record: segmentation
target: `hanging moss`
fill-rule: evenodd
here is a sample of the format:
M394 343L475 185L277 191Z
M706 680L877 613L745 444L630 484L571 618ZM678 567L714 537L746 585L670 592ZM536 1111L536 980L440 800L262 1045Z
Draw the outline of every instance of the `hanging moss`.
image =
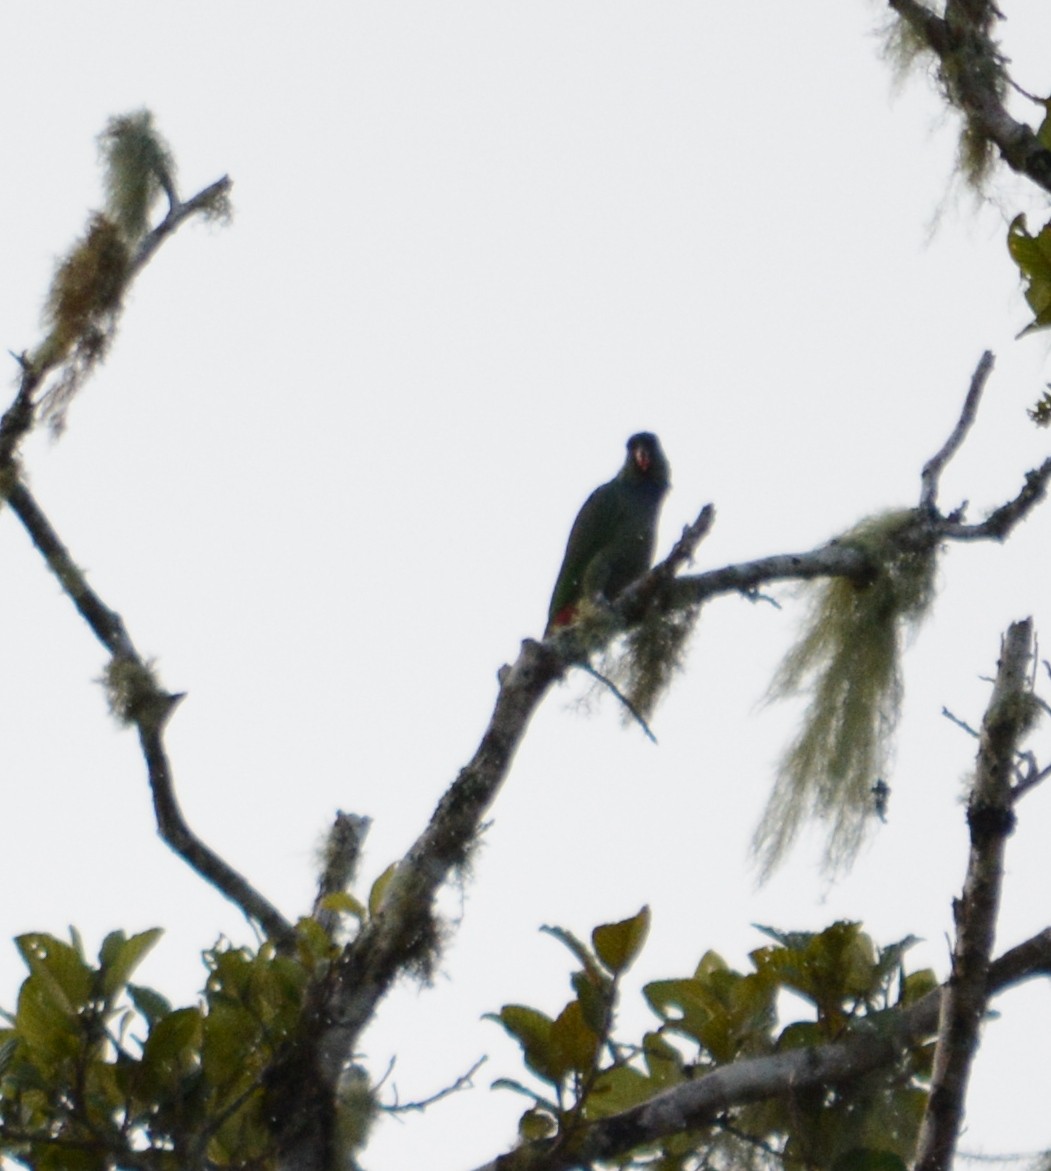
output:
M144 664L119 656L114 656L106 666L102 681L105 688L107 701L111 715L120 723L130 725L141 719L146 711L161 704L168 698L159 687L151 664Z
M986 95L992 95L1001 102L1009 86L1005 59L993 37L997 11L990 5L966 14L961 6L944 20L943 43L936 54L921 27L905 16L894 14L883 30L883 53L894 69L896 85L920 68L927 71L932 58L936 59L935 75L944 98L961 116L956 169L971 189L982 196L997 157L997 151L976 109L984 109Z
M810 610L800 637L786 655L768 690L767 702L806 693L809 697L800 730L780 761L772 795L752 843L764 878L768 876L784 855L804 821L814 817L828 823L825 865L832 871L851 862L875 808L871 788L885 773L902 700L901 653L904 632L923 619L934 596L935 548L903 548L902 536L915 522L914 512L898 512L866 520L842 538L842 544L860 548L879 569L871 582L860 586L845 578L832 578L813 585Z
M699 606L663 614L656 606L650 608L640 622L628 631L618 653L605 657L600 673L614 683L632 706L623 713L626 724L637 718L648 721L675 674L683 668L688 640L699 616Z
M151 113L147 109L133 113L113 118L99 137L100 152L103 160L107 211L129 242L135 243L145 234L149 226L149 214L161 191L172 189L174 162L170 151L156 130Z
M86 233L58 265L44 308L44 320L48 334L31 359L38 374L60 366L61 370L41 401L41 415L57 431L61 430L66 410L82 383L105 356L115 332L129 273L130 254L122 234L112 220L96 212L89 221Z

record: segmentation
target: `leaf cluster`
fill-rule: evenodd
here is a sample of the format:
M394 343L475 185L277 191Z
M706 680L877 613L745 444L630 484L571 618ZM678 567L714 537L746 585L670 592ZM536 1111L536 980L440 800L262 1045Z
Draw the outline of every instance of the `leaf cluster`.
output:
M498 1022L520 1044L527 1069L546 1087L540 1093L513 1079L499 1079L493 1087L512 1089L532 1099L533 1104L520 1119L519 1130L524 1141L551 1140L570 1145L585 1121L614 1113L635 1102L634 1086L641 1075L613 1043L612 1034L620 981L641 950L649 929L650 913L645 906L632 918L594 928L591 948L562 928L544 928L570 950L582 967L570 977L574 996L555 1018L525 1005L507 1005L487 1018Z
M880 1028L880 1014L892 1006L914 1002L936 985L930 971L904 972L901 960L912 939L879 950L855 922L838 922L818 933L761 929L773 942L751 953L752 971L736 972L715 952L706 952L690 976L651 981L642 993L658 1023L636 1043L618 1042L612 1033L620 978L642 946L649 916L645 909L632 919L595 928L591 950L566 931L552 930L582 964L570 979L575 995L555 1018L525 1005L508 1005L492 1017L521 1045L525 1065L543 1087L539 1092L512 1079L499 1079L494 1087L510 1088L533 1099L518 1128L522 1141L547 1143L571 1152L588 1122L619 1113L739 1060L836 1040L849 1031ZM665 1138L616 1162L621 1167L644 1165L674 1171L703 1167L847 1167L905 1166L922 1114L930 1065L930 1049L923 1046L904 1056L895 1068L872 1073L847 1086L821 1089L729 1110L715 1125ZM781 1011L803 1003L806 1015L781 1025Z
M208 977L200 1003L175 1009L157 990L130 982L133 971L161 933L155 929L129 937L116 931L105 938L95 965L88 962L76 933L70 944L46 934L22 935L16 942L30 972L20 991L16 1010L0 1033L0 1139L6 1152L34 1171L101 1171L114 1165L173 1170L198 1167L268 1167L273 1141L265 1110L264 1075L299 1020L307 979L319 960L305 939L297 957L277 955L268 944L256 952L220 944L204 954Z
M1029 234L1025 213L1016 216L1009 226L1007 240L1008 251L1018 268L1025 285L1025 296L1033 315L1033 320L1020 332L1019 337L1051 326L1051 223L1046 224L1034 235Z

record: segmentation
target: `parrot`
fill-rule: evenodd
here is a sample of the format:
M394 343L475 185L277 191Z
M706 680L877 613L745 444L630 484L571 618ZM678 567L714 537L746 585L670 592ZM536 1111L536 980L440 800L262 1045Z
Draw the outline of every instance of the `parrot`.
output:
M615 478L595 489L583 504L571 528L563 560L552 595L544 637L576 620L579 603L598 594L609 603L652 566L661 501L669 488L670 467L656 434L641 432L628 438L626 460Z

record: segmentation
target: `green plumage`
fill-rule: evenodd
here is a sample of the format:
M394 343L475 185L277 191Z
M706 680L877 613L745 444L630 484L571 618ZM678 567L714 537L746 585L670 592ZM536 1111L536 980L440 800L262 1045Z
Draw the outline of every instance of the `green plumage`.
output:
M584 503L571 529L563 562L553 591L545 635L575 620L580 602L598 596L610 602L652 566L661 503L669 487L669 466L656 435L645 432L634 435L627 442L627 459L615 478L595 490Z

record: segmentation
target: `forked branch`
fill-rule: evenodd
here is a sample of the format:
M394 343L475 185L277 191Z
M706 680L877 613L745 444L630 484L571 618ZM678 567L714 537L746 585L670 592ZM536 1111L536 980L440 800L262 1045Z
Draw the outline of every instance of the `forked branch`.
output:
M956 934L951 974L942 996L930 1091L920 1133L915 1162L916 1171L944 1171L951 1166L963 1117L966 1088L989 993L988 979L1000 901L1006 840L1016 825L1012 781L1020 742L1037 710L1031 700L1029 666L1032 656L1032 623L1027 620L1011 625L1004 640L997 677L982 726L975 777L967 812L971 842L969 860L962 898L954 903Z

